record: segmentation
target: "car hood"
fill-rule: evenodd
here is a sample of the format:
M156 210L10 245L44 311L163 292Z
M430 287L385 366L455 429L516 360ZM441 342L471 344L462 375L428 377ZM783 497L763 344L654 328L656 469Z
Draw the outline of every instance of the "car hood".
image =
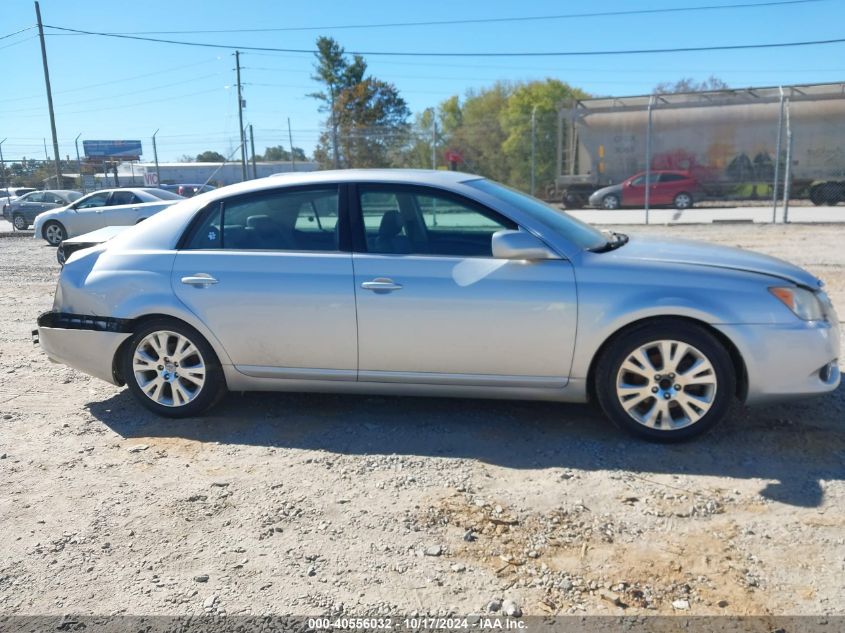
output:
M618 260L634 260L658 262L669 264L682 264L739 270L767 275L787 280L796 284L816 289L824 285L819 279L801 268L783 260L739 248L723 246L689 240L668 240L652 237L632 235L627 244L607 253Z
M595 191L590 197L593 198L603 197L605 195L613 193L621 193L623 187L621 183L604 187Z

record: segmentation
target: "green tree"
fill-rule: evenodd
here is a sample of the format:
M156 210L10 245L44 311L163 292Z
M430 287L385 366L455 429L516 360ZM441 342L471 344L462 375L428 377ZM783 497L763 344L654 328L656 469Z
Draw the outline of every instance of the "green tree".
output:
M394 85L366 75L367 64L361 56L355 55L350 61L340 45L333 38L318 37L314 79L325 85L325 90L308 95L322 102L321 110L329 113L327 128L322 134L314 158L323 165L339 167L380 167L395 164L408 137L408 119L410 113L406 103Z
M339 96L344 90L353 86L362 81L367 67L363 57L356 54L351 62L347 59L344 49L332 38L323 36L318 38L316 43L317 47L315 69L315 74L311 77L325 86L325 90L307 95L322 102L320 111L329 113L329 123L331 130L332 163L335 168L340 167L340 159L338 143L338 121L336 104Z
M432 144L434 140L434 123L436 117L437 125L437 132L435 152L435 158L438 168L442 168L445 163L445 151L454 149L452 141L456 130L461 126L462 116L460 101L458 96L452 96L444 101L435 108L428 108L422 112L415 115L409 136L408 144L403 154L402 166L417 168L432 168Z
M195 161L198 162L225 162L226 160L225 156L215 151L208 150L201 153L196 156Z
M462 104L454 97L443 102L439 109L444 130L443 135L443 144L446 149L459 152L463 157L463 164L459 165L459 169L476 173L493 179L506 181L509 169L501 147L508 135L502 125L502 116L513 88L511 84L506 82L498 82L492 86L478 91L469 91Z
M540 196L555 179L557 143L557 112L562 102L571 99L587 98L587 94L557 79L547 79L518 85L509 96L500 117L500 121L506 136L501 148L507 164L506 183L526 191L531 191L531 170L532 126L535 151L535 192Z
M656 85L653 90L653 94L660 94L698 92L729 89L729 85L721 79L712 75L701 82L689 77L682 78L674 82L662 82Z
M291 153L281 145L265 148L264 153L256 156L256 160L267 161L291 161ZM303 149L299 147L293 147L293 157L295 161L306 162L308 159Z

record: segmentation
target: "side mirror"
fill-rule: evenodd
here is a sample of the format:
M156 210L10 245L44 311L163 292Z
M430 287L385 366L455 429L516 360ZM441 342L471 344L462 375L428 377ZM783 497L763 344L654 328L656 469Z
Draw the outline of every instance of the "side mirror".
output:
M492 253L495 258L515 260L539 260L560 259L560 257L538 238L528 232L520 230L501 230L492 235Z

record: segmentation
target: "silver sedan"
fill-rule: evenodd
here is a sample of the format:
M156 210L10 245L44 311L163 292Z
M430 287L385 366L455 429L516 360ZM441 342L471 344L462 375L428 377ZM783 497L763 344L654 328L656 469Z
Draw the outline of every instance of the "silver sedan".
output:
M462 173L400 170L351 170L278 176L227 187L180 202L105 243L73 253L62 270L52 311L41 315L35 335L50 358L129 389L143 406L161 415L179 417L201 414L230 390L308 391L505 398L597 403L610 419L626 430L652 440L680 440L699 434L723 419L735 397L751 403L831 392L839 385L839 322L819 279L790 263L747 251L698 243L604 234L535 199L491 181Z

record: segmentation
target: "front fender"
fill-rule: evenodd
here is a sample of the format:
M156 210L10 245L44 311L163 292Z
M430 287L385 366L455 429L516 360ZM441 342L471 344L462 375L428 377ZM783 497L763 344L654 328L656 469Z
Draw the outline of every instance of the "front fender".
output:
M727 269L710 269L705 273L700 267L680 265L670 266L648 263L638 265L617 266L587 265L576 267L579 303L577 336L571 376L575 378L586 378L596 353L609 338L625 327L642 320L664 317L678 317L692 319L715 327L721 324L785 324L795 319L767 290L768 285L776 285L779 280L759 274Z

